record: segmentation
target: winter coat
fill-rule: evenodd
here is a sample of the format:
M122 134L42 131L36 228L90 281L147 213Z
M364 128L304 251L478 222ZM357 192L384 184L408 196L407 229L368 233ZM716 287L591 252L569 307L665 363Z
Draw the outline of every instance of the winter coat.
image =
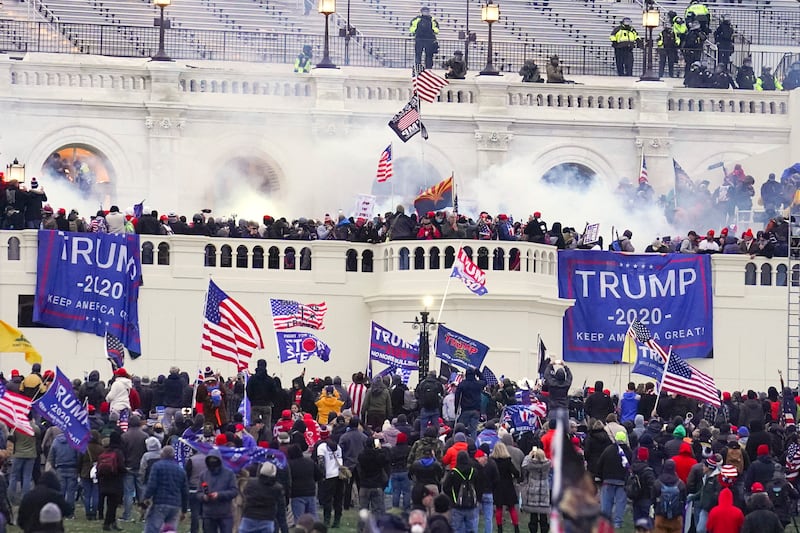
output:
M71 516L74 510L65 502L56 472L42 472L38 482L35 487L23 496L17 512L17 525L26 533L31 533L40 529L39 516L41 508L48 503L55 503L60 509L63 516Z
M455 468L456 464L456 460L457 456L460 451L467 451L468 446L466 442L454 442L452 446L448 448L444 455L442 459L442 463L449 468Z
M130 391L132 388L132 383L130 379L125 377L116 377L109 390L106 396L106 400L109 404L109 410L116 412L120 412L124 409L131 410L130 397Z
M115 475L107 477L98 476L98 480L99 494L103 495L108 494L122 496L124 491L123 482L124 476L126 472L125 467L125 456L120 444L112 443L102 451L112 451L117 454L117 463L120 468L119 472ZM113 434L110 438L117 440Z
M598 475L599 459L603 452L612 442L605 430L601 428L590 430L586 439L584 447L584 455L589 472L596 476Z
M265 406L273 404L275 393L275 384L274 379L267 374L267 369L258 367L255 371L254 375L248 379L246 390L246 394L250 401L252 406Z
M493 497L495 506L515 506L518 502L518 498L516 490L515 483L520 480L520 473L514 465L510 458L496 458L495 461L499 474L499 482L495 484L492 488Z
M317 409L317 421L321 424L328 424L329 416L331 412L338 416L341 411L344 402L337 398L335 394L331 395L324 393L316 403Z
M416 485L432 485L441 486L441 482L445 472L444 468L441 463L430 457L426 457L414 462L409 468L409 476Z
M291 484L290 497L312 497L316 495L316 483L322 480L324 473L319 464L306 457L301 454L295 456L290 450L289 455L289 468L292 480Z
M641 483L642 491L636 501L647 501L651 500L652 492L656 479L655 473L648 463L643 461L634 460L631 466L632 473L638 475L640 483Z
M202 404L206 422L213 424L215 428L220 428L228 422L227 403L227 394L226 387L222 384L216 385L221 395L219 403L214 402L213 389L214 385L209 386L204 382L197 387L196 396L196 401Z
M687 482L689 473L691 469L697 462L692 453L692 448L690 444L683 442L680 447L679 453L673 459L675 463L677 476L685 483Z
M385 420L391 418L391 409L392 409L390 393L385 387L381 385L374 384L367 392L362 407L362 415L367 416L378 416Z
M277 482L275 477L259 476L255 479L250 479L246 484L242 492L243 501L242 516L254 520L270 520L275 521L280 517L284 517L286 510L284 488Z
M681 500L684 504L686 500L686 485L676 476L674 468L674 463L671 461L667 461L664 465L662 473L658 477L653 485L652 492L652 499L654 503L655 514L660 515L660 499L663 486L673 486L677 485L680 495Z
M587 397L584 405L585 411L587 416L596 419L604 421L608 415L614 411L614 405L612 399L601 391L596 391Z
M182 399L183 391L183 382L178 374L170 374L164 381L161 392L161 400L166 407L179 408L183 405Z
M209 494L216 492L218 496L213 500L203 501L202 510L202 514L203 518L223 518L232 516L232 501L238 494L238 489L236 481L236 477L232 470L221 464L218 469L213 470L209 468L200 476L201 487L205 482ZM220 458L219 450L211 449L206 458L206 462L208 465L208 457L215 457Z
M623 466L621 458L617 447L621 447L629 463L631 460L632 454L630 449L627 445L614 443L608 446L603 452L598 462L598 471L597 476L604 482L618 482L621 486L627 477L627 469Z
M106 390L103 384L99 379L99 372L95 370L92 370L89 375L87 381L82 384L79 390L79 396L80 400L94 406L95 408L99 410L101 404L105 399Z
M633 391L626 391L620 400L620 422L633 421L637 414L638 404L640 400L640 396Z
M718 505L714 506L709 512L706 527L707 533L739 533L744 522L744 516L741 510L733 505L733 495L729 488L721 491L719 495Z
M371 446L365 448L359 455L357 460L358 464L358 471L360 482L360 488L378 488L382 489L387 486L390 475L390 459L388 455L388 449L380 448L375 448Z
M765 486L773 480L773 476L775 469L775 463L770 456L759 456L756 461L752 462L745 472L744 479L744 486L750 488L754 482L758 482Z
M763 425L764 419L764 412L760 401L756 399L748 399L742 404L739 415L739 421L740 425L744 425L752 429L751 424L754 422L761 422Z
M536 513L545 514L550 512L550 491L549 476L551 465L550 460L539 461L526 455L522 465L522 473L523 483L521 487L522 501L522 510L529 513Z

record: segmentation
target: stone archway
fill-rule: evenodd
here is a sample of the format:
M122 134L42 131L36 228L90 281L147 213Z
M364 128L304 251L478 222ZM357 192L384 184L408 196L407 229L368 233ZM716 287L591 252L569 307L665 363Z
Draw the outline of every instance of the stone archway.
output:
M541 180L551 185L558 186L564 186L571 189L582 188L588 188L594 183L597 178L596 172L587 166L580 163L566 162L552 167L542 175Z
M216 213L221 214L230 210L244 214L244 206L251 203L274 198L281 191L281 174L279 168L268 159L257 156L232 156L218 167L213 181L213 206Z
M98 200L102 203L107 204L110 198L114 198L116 189L116 172L111 162L104 152L94 146L84 143L71 143L62 145L51 153L44 161L41 168L41 176L60 184L67 184L75 189L82 196L87 199Z

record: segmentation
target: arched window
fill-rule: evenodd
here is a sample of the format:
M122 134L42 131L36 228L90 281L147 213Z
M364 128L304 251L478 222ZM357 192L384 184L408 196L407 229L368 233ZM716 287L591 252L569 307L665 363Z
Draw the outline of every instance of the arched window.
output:
M300 270L306 271L310 271L312 268L312 252L310 247L305 247L301 249L300 256Z
M498 247L493 250L493 270L505 270L505 252L503 248Z
M224 268L231 268L233 259L232 258L233 254L232 247L226 244L221 247L220 252L220 266Z
M449 246L445 248L444 256L445 254L444 265L445 269L451 269L455 260L455 250L453 246Z
M756 265L753 263L747 263L745 270L745 285L756 285Z
M157 265L170 265L170 250L169 243L165 242L161 242L158 246L157 259Z
M264 251L263 247L259 246L255 246L253 249L252 266L255 269L264 269Z
M409 264L410 253L408 248L402 247L399 251L399 270L409 270L410 265Z
M471 246L463 246L462 248L465 253L469 259L474 261L473 252L473 250Z
M416 270L422 270L425 268L424 261L425 250L421 247L416 247L414 251L414 263L415 261L414 268Z
M141 252L141 263L144 264L152 265L154 258L154 246L152 242L146 241L142 243Z
M520 271L520 250L516 248L512 248L509 252L509 271Z
M10 237L8 240L8 244L7 259L10 261L20 261L20 240L16 237Z
M479 247L478 252L477 263L478 267L484 270L488 270L489 266L489 250L485 247Z
M779 264L776 269L776 286L787 286L787 279L788 267L784 264Z
M205 250L204 265L207 267L216 267L216 247L212 244L208 244L205 246Z
M292 247L287 247L284 251L284 270L294 270L296 267L295 262L295 249Z
M793 287L795 287L800 286L800 265L794 265L792 268L792 278L791 282Z
M280 257L280 251L278 247L273 246L268 249L268 269L278 269L280 268L279 264L280 260L279 255Z
M765 263L761 265L760 285L765 286L772 286L772 267L769 263Z
M362 265L361 272L373 272L373 259L374 255L371 250L366 250L362 252Z
M348 249L346 253L346 272L356 272L358 263L358 255L356 249Z
M435 270L440 268L440 251L438 247L432 247L429 251L430 256L429 259L429 269Z
M248 268L248 251L247 246L241 245L237 247L236 258L236 268Z

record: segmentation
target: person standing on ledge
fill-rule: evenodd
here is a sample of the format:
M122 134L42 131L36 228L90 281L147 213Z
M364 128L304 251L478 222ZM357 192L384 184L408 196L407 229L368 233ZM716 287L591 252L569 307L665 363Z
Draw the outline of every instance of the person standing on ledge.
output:
M309 73L312 66L311 61L313 54L311 45L304 45L301 53L297 56L294 67L294 73Z
M633 49L637 46L638 34L632 26L632 22L630 18L626 17L622 19L621 24L613 29L609 38L615 51L615 59L618 76L632 76L634 58L633 55Z
M438 51L438 45L437 36L439 32L439 25L437 20L430 15L430 10L427 6L420 9L420 14L411 21L409 32L415 39L415 66L422 64L422 53L425 52L425 62L424 64L426 69L432 68L433 64L433 57Z

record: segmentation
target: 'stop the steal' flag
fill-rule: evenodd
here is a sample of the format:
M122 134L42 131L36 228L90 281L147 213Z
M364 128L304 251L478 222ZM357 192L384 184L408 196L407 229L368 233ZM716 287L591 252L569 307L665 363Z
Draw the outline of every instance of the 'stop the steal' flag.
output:
M452 366L465 369L474 368L480 368L489 350L488 346L463 334L457 332L439 324L438 328L436 344L436 355L444 362Z
M395 368L406 369L418 369L419 353L418 344L410 344L397 335L373 321L371 325L370 350L370 360L384 363Z
M485 286L486 280L486 273L473 262L462 248L459 248L457 256L452 268L451 276L462 280L469 290L475 294L481 296L488 292Z
M395 114L393 118L389 121L388 125L398 136L404 143L418 133L422 132L422 138L427 139L428 135L421 121L419 110L419 97L415 94L402 110Z
M86 452L90 436L90 426L87 409L76 396L69 378L57 367L55 379L45 394L32 404L33 408L45 419L53 425L61 429L66 437L69 444L72 448L82 453Z
M273 325L276 330L283 330L295 327L306 327L319 330L324 329L324 320L328 305L324 302L317 304L303 304L292 300L270 299L270 305L273 318Z
M599 251L572 250L558 252L558 271L559 297L575 301L574 305L565 312L563 328L563 360L574 362L601 363L620 362L620 350L628 333L629 324L637 321L648 328L657 344L670 345L686 358L705 358L713 356L713 307L712 302L710 256L703 254L648 254L638 255Z
M25 353L25 361L30 364L38 363L42 363L42 357L20 330L17 329L3 321L0 321L0 353L10 352Z
M34 305L34 321L51 326L76 331L90 332L102 337L108 331L117 336L130 351L141 353L138 317L138 294L142 279L141 270L139 236L135 234L77 233L42 230L38 234L37 284Z
M323 361L328 362L331 350L329 346L312 334L303 332L276 332L280 362L288 362L293 361L299 364L305 362L312 357L318 357Z

